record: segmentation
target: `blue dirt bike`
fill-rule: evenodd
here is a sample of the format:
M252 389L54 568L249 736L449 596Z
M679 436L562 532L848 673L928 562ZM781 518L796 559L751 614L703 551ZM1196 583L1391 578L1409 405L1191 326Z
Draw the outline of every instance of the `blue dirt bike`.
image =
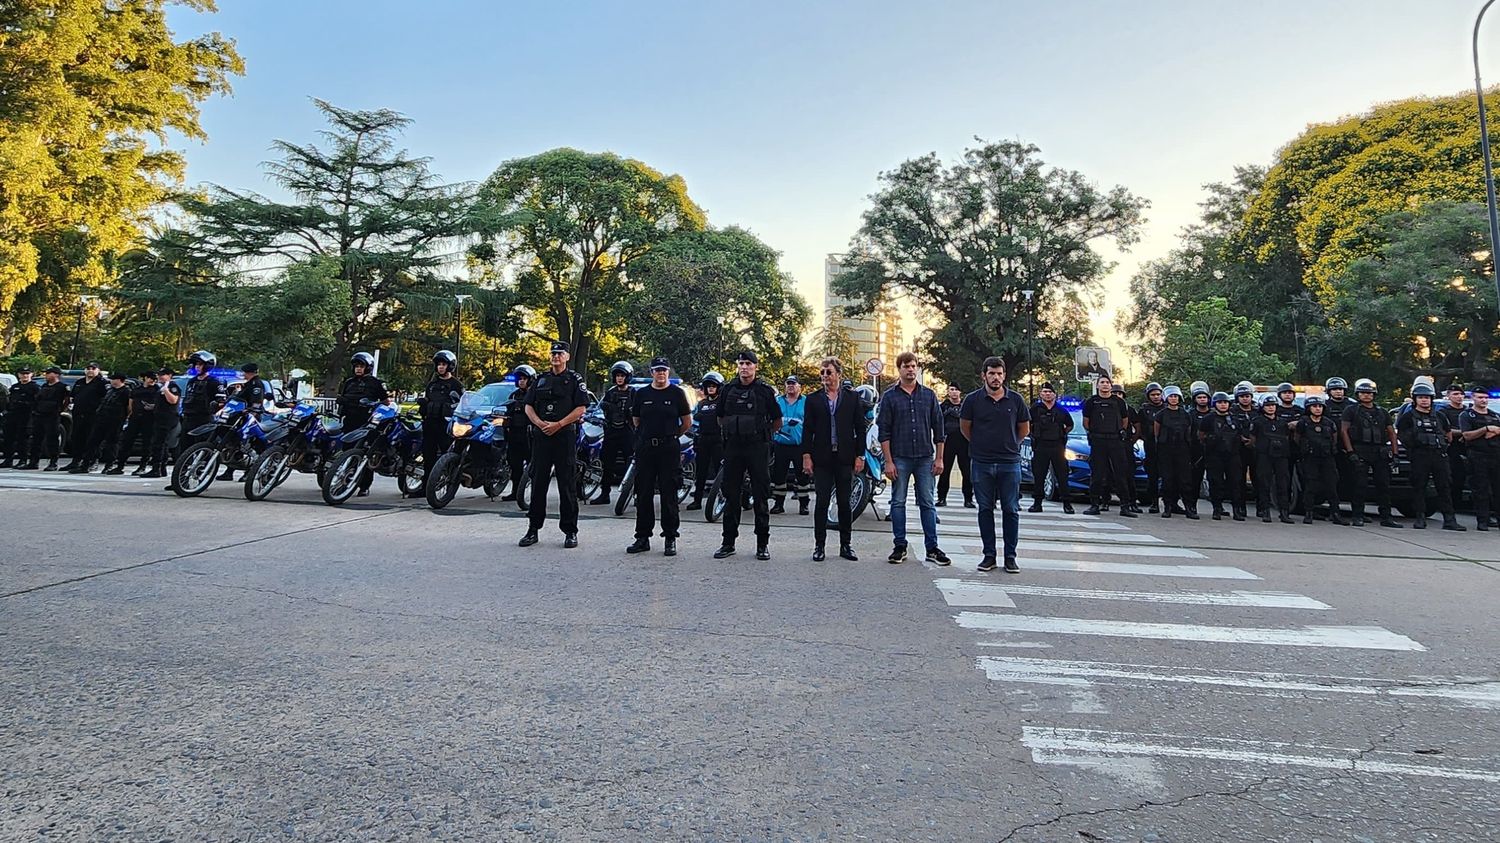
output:
M428 473L425 492L428 505L435 510L443 508L453 499L459 488L482 488L491 501L498 496L510 479L510 469L506 459L504 433L500 421L503 417L503 409L495 407L480 391L464 392L449 422L449 431L452 441L448 451L439 457Z
M396 478L403 495L414 495L422 492L425 470L422 461L422 437L420 420L413 415L403 415L393 404L380 404L374 408L370 422L358 429L344 432L339 438L339 450L323 473L321 489L324 502L332 506L342 505L358 490L360 477L367 471Z
M279 417L283 423L267 434L268 445L251 464L244 479L244 495L248 501L262 500L287 479L293 471L312 474L321 478L337 451L342 425L337 419L324 419L318 412L317 404L302 402L295 405L287 415Z
M263 425L257 415L248 411L244 401L232 399L216 412L213 422L198 427L187 433L199 440L185 450L174 464L172 475L172 489L179 497L192 497L204 493L217 477L220 466L238 470L247 470L267 443L268 434L282 423L270 418Z

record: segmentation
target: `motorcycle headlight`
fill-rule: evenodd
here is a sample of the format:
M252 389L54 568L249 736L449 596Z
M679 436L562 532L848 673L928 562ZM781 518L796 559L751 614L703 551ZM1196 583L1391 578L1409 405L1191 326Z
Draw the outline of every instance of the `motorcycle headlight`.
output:
M1065 459L1070 462L1082 459L1082 456L1077 452L1071 448L1065 448L1064 453Z
M453 422L451 429L451 435L454 437L465 437L472 429L472 425L464 422Z

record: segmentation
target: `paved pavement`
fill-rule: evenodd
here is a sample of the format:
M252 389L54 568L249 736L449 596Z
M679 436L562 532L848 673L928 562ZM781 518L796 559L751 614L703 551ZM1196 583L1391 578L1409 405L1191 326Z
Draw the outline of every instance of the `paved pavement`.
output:
M1500 534L1106 517L1024 515L1020 575L979 574L974 512L948 507L940 530L954 566L887 565L888 526L866 514L855 543L863 561L811 563L808 518L777 516L770 563L742 555L717 563L718 527L689 516L678 558L624 555L631 523L588 507L579 550L564 550L554 522L530 550L514 546L525 525L511 505L467 494L439 514L400 499L384 478L370 497L329 509L304 477L253 505L228 485L187 501L161 492L159 481L0 472L0 653L1 839L972 840L980 841L1493 840L1500 794L1500 634L1492 620L1500 568Z

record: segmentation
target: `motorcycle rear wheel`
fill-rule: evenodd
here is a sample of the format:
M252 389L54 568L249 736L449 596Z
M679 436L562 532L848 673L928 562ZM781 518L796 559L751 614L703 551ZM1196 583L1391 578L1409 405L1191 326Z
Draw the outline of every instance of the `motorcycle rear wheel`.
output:
M628 508L633 504L635 493L636 465L633 460L627 468L621 482L616 500L613 506L614 514L618 516L623 516Z
M288 477L291 471L290 462L290 455L284 447L277 445L269 448L260 454L251 464L244 479L244 497L250 501L263 500Z
M426 466L418 459L404 459L397 474L398 486L404 497L412 497L422 494L425 488Z

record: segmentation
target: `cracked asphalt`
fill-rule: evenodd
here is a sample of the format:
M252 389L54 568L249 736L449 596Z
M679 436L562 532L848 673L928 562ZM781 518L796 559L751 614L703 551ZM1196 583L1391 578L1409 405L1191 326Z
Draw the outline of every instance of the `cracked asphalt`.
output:
M855 543L863 561L810 563L807 518L777 517L770 563L742 555L714 562L719 529L686 512L679 557L625 555L631 523L586 506L579 549L564 550L553 520L535 548L514 546L525 526L512 505L467 495L439 514L398 498L386 479L366 498L333 510L299 477L265 503L245 503L236 485L183 501L127 477L13 481L0 471L0 518L9 537L0 553L0 840L447 840L1432 841L1496 839L1500 785L1490 780L1371 772L1375 763L1500 772L1500 710L1427 697L1262 691L1180 683L1099 684L1083 707L1075 684L991 681L975 664L980 656L1018 656L1216 672L1292 673L1334 686L1352 676L1381 681L1380 689L1446 689L1497 681L1495 607L1500 541L1483 535L1137 519L1129 528L1202 553L1204 560L1134 556L1118 561L1237 566L1262 578L1258 583L1195 583L1114 573L990 575L885 563L887 526L865 516ZM1034 633L983 636L959 626L933 579L952 575L977 581L1160 591L1247 589L1303 594L1331 605L1329 612L1031 598L1016 611L1043 616L1280 628L1314 625L1379 626L1422 643L1423 651L1282 647ZM1025 729L1091 730L1312 753L1348 749L1347 766L1315 767L1181 755L1043 764L1021 740ZM972 523L972 513L949 508L944 523Z

